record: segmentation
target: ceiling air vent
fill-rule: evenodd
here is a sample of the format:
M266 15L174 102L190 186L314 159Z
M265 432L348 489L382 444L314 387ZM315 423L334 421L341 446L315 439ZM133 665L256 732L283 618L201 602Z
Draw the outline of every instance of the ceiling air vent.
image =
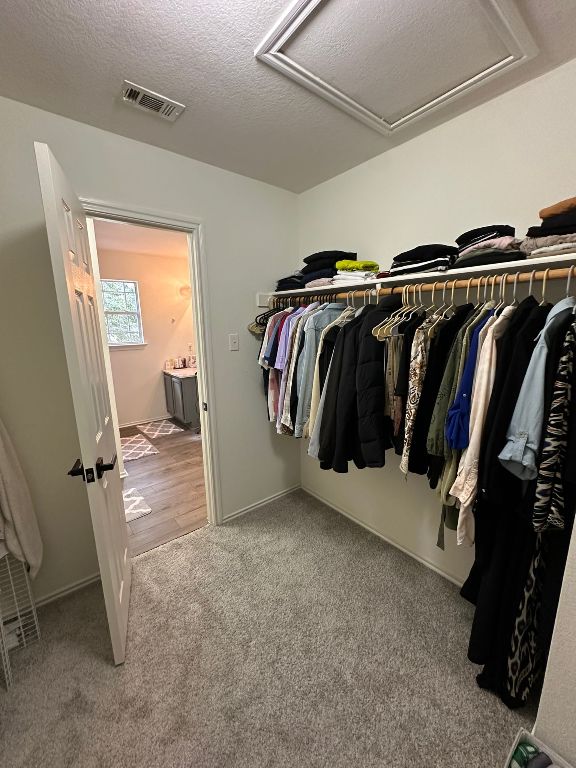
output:
M185 105L179 103L147 89L125 80L122 93L123 101L139 109L154 113L166 120L173 122L178 118L185 109Z

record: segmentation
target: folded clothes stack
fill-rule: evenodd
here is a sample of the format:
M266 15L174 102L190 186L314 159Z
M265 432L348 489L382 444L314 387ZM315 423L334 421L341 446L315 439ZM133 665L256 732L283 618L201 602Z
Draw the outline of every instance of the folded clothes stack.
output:
M276 287L276 291L298 290L305 287L316 287L318 280L330 280L337 272L336 263L344 259L355 264L356 254L342 251L323 251L306 256L302 269L286 277L281 278L277 283Z
M448 269L458 253L458 249L452 246L441 244L429 244L419 246L395 256L389 271L391 276L421 272L442 271Z
M337 273L333 279L333 284L347 284L374 280L379 269L379 265L375 262L371 261L362 261L340 260L336 263Z
M491 225L467 231L455 239L458 246L458 256L450 267L456 269L463 269L474 266L487 265L524 259L524 254L520 249L521 241L516 239L514 227L507 225Z
M543 209L539 213L542 222L540 226L529 227L526 237L521 246L522 251L532 258L559 255L576 252L576 197L572 197Z
M282 278L277 282L276 286L276 290L280 291L297 290L303 288L304 286L303 276L301 272L296 272L291 275Z

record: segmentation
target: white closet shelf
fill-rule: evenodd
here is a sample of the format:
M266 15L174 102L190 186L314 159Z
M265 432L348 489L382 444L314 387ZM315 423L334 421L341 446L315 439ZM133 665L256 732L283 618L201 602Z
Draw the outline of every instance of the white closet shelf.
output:
M555 256L531 258L495 264L487 264L470 267L466 269L451 269L446 271L424 272L400 275L396 277L379 278L372 281L354 282L342 284L335 284L311 288L304 288L296 290L272 292L271 296L294 296L310 294L315 295L325 293L329 294L337 292L357 291L423 282L431 283L435 281L442 283L456 279L463 279L470 277L496 275L507 273L524 272L529 273L533 271L549 268L568 267L576 264L576 252Z

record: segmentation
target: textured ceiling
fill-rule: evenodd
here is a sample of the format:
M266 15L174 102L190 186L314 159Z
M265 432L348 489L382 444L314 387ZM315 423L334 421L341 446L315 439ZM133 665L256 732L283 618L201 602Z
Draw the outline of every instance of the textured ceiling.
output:
M327 82L334 85L372 111L392 122L422 103L438 96L506 56L506 47L497 36L478 0L460 0L450 3L445 0L406 0L394 3L368 3L363 0L328 0L281 50ZM434 62L434 66L422 67L424 61ZM417 55L411 50L417 40Z
M188 258L188 246L187 237L185 233L107 220L95 220L94 224L98 250L107 250L125 253L131 253L158 256L184 258Z
M304 190L576 56L576 2L572 0L518 0L517 6L539 49L539 56L399 131L394 137L382 136L255 59L253 51L288 6L286 0L80 0L46 0L24 3L19 0L3 0L0 29L0 94L108 130L296 191ZM477 58L498 54L497 43L485 38L481 51L473 50L466 61L466 48L455 32L453 57L445 55L446 31L427 10L431 6L455 7L447 0L325 0L318 15L291 45L328 72L346 73L344 85L383 109L387 103L398 112L451 83L464 63L473 70ZM187 111L173 124L125 106L118 97L125 78L187 104ZM389 43L395 47L394 66L386 65L381 48L385 30L398 30ZM358 10L353 38L346 33L351 6ZM382 88L362 82L367 71L379 73ZM384 18L383 8L392 12L380 25L373 20ZM533 115L534 105L527 105L527 117ZM473 16L469 24L481 24Z

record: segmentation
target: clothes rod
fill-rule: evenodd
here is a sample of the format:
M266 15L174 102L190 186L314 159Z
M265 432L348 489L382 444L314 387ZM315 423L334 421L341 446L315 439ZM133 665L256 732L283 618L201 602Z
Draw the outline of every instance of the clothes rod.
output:
M312 301L315 297L330 297L334 299L364 298L375 293L379 296L388 295L406 290L410 292L425 292L449 290L480 288L511 284L544 281L543 291L548 280L560 280L564 279L570 282L572 277L576 277L576 264L566 268L549 268L527 272L506 273L491 275L481 275L477 277L452 279L446 278L426 283L409 283L387 287L376 285L364 289L352 288L348 291L334 291L337 286L319 287L317 293L312 294L308 293L296 294L291 291L291 295L283 296L281 292L275 295L273 299L289 301L307 298Z

